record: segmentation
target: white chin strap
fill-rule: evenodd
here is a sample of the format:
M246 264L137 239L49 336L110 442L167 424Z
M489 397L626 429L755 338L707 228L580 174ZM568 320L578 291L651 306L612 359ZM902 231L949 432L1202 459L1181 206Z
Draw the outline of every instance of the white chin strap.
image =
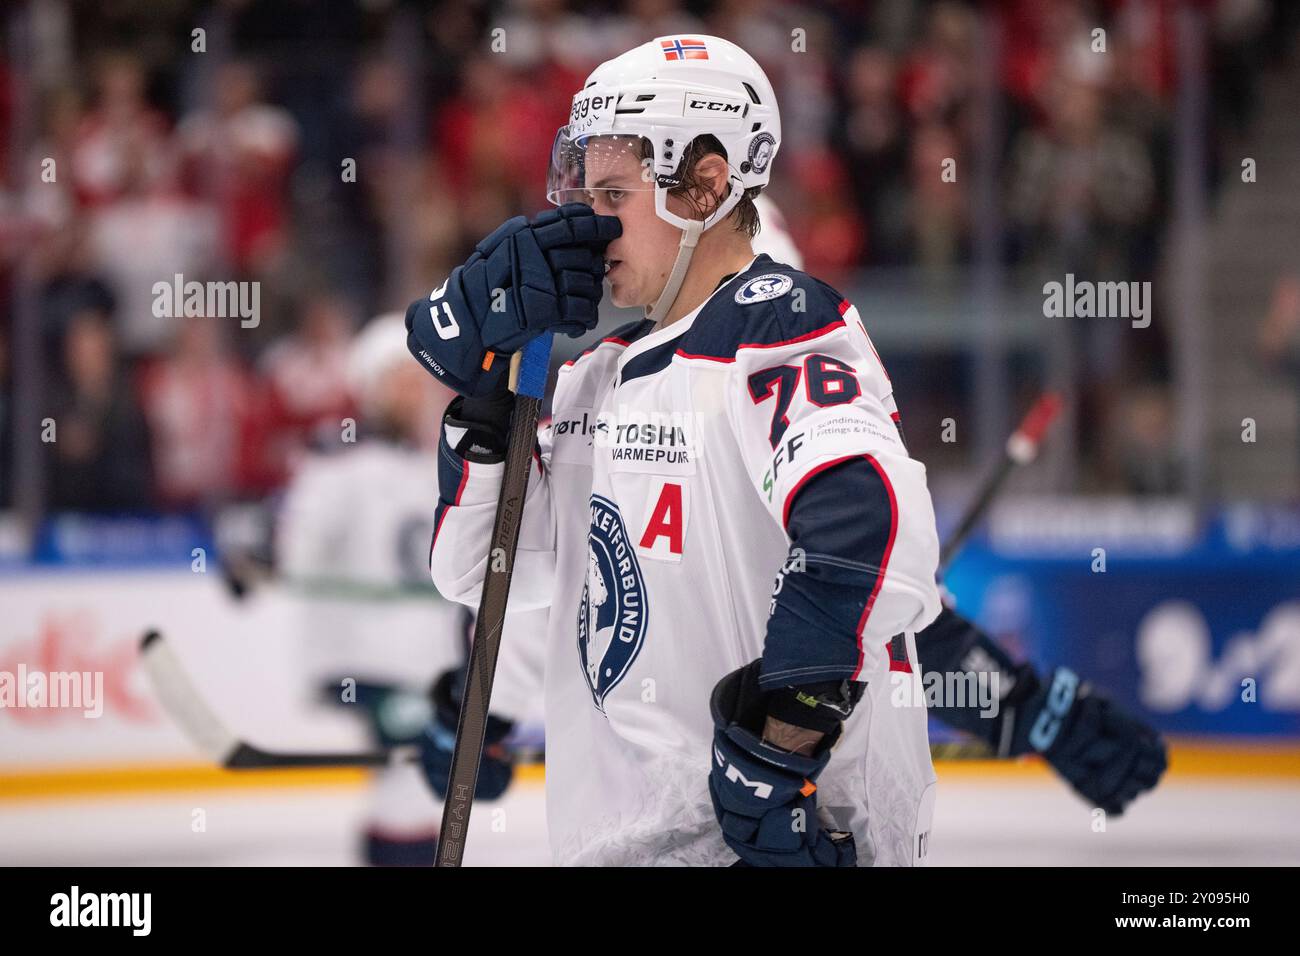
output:
M674 264L663 290L654 304L646 309L646 317L656 325L661 323L673 305L688 271L692 257L700 236L706 227L704 221L694 219L685 227Z
M732 175L730 192L715 211L705 220L687 220L666 211L667 190L662 187L656 189L656 214L683 229L683 234L672 270L660 295L654 304L646 309L646 318L658 325L663 321L675 302L690 265L695 248L703 232L724 219L739 202L743 194L743 187L739 179Z

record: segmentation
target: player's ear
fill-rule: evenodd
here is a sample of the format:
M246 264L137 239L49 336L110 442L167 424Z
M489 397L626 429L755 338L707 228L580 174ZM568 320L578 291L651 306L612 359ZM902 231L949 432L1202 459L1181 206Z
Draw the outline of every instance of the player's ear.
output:
M696 187L692 192L692 199L702 216L711 214L725 198L729 174L728 162L717 152L709 152L699 159L694 168L694 180Z

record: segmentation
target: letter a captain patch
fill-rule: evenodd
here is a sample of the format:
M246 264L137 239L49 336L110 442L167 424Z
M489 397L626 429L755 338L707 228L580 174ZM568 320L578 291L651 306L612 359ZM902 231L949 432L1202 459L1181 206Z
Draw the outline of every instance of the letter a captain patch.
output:
M667 480L657 482L653 485L647 498L645 512L637 542L637 552L642 557L676 563L681 562L686 532L688 500L687 488L682 482Z

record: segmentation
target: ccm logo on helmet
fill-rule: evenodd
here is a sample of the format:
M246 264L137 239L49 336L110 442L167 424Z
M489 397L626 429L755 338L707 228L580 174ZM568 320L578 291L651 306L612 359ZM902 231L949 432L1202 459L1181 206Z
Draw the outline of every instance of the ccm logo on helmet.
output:
M716 113L740 115L744 115L744 104L740 101L728 101L703 98L687 93L687 112Z

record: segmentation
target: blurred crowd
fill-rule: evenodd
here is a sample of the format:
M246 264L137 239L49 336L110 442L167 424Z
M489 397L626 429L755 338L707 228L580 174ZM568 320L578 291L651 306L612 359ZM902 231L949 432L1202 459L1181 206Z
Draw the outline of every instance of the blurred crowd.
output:
M877 268L912 269L925 281L944 282L971 264L980 215L995 214L996 259L1012 274L1150 278L1168 236L1176 76L1174 0L1008 0L1004 2L685 0L447 2L248 0L88 3L33 2L29 20L8 13L6 51L22 30L29 62L0 59L0 375L0 507L12 493L14 364L41 363L43 413L56 423L44 470L50 508L97 511L188 510L266 495L283 485L299 455L352 410L344 376L349 338L365 317L402 307L465 258L475 242L510 215L542 209L549 146L574 92L594 65L656 35L722 34L741 44L763 64L782 99L784 135L773 194L812 273L847 288ZM1199 4L1210 13L1210 180L1250 119L1257 75L1294 24L1289 4L1251 0ZM257 326L213 315L176 319L155 315L153 285L175 277L261 284ZM1158 396L1167 372L1167 344L1154 334L1137 350L1081 341L1086 402L1100 402L1121 379ZM21 282L35 283L41 354L13 354L13 321ZM1160 490L1177 479L1139 466L1108 477L1126 490ZM974 194L979 156L996 157L991 206ZM1098 25L1106 30L1106 56L1092 49ZM945 159L955 159L955 183L940 176Z

